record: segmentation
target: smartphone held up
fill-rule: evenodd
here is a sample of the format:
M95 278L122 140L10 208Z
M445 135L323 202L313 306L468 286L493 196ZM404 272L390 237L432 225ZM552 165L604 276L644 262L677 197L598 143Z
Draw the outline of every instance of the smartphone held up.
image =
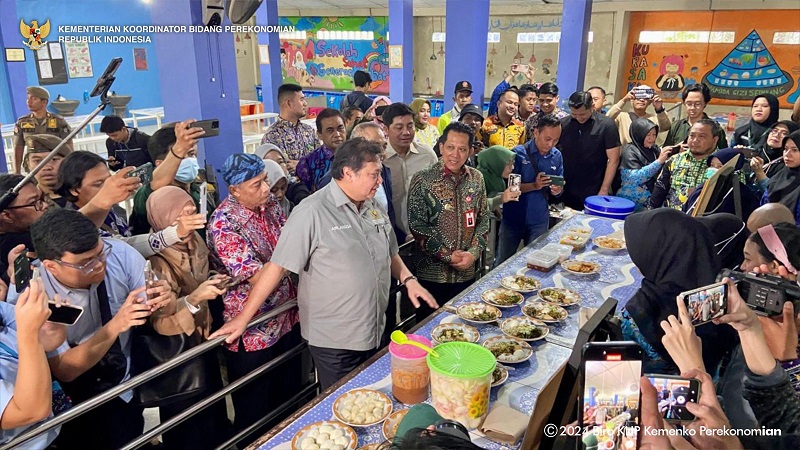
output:
M687 379L672 375L648 374L646 376L657 391L658 410L664 419L672 423L691 421L695 419L694 415L687 410L686 403L697 403L700 395L700 380L693 378Z
M726 283L719 282L714 284L679 294L687 308L691 321L692 325L696 326L704 324L722 316L726 314L728 309L728 287Z

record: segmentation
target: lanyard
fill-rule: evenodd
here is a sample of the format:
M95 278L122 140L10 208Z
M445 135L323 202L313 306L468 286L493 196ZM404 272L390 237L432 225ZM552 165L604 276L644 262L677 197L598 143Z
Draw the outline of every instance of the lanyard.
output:
M14 359L19 359L19 356L17 352L2 342L0 342L0 349L9 356Z

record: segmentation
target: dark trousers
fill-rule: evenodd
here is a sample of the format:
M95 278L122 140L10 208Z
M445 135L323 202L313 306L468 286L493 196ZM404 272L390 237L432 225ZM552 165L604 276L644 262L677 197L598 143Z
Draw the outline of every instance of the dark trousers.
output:
M241 431L266 415L273 412L283 403L298 393L307 377L302 368L302 356L298 354L268 371L232 393L232 397L235 413L234 427L236 432ZM227 364L229 381L234 382L260 366L300 344L301 340L299 326L297 324L291 332L285 335L271 347L260 351L246 352L240 340L239 352L224 351Z
M119 398L116 398L94 409L63 425L58 437L53 443L59 449L111 450L120 448L132 440L142 435L144 426L143 407L132 402L127 403Z
M474 280L454 283L438 283L420 279L419 282L436 300L440 307L474 283ZM416 311L416 319L417 323L421 323L426 318L436 311L425 303L421 301L420 306Z
M309 346L317 370L317 374L320 384L320 389L324 390L334 384L376 353L377 350L359 351L336 349Z

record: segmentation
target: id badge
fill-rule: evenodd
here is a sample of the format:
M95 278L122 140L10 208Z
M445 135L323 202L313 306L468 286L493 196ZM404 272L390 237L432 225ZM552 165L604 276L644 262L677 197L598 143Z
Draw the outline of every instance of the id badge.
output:
M475 226L475 211L473 210L469 210L465 212L465 219L466 227L469 228L474 228Z

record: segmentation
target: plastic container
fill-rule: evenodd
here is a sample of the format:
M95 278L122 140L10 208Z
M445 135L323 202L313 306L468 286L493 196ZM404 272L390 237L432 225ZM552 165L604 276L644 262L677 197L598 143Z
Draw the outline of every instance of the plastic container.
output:
M420 403L428 398L428 390L430 382L430 375L426 360L427 352L412 345L399 345L392 342L388 345L391 357L392 393L396 400L402 403L411 405ZM432 342L423 336L408 334L408 339L424 344L430 347Z
M566 245L571 246L574 250L579 251L585 248L589 241L589 236L585 234L580 234L568 232L564 234L561 238L559 242L562 245Z
M527 258L527 267L531 269L543 272L548 272L554 268L559 261L559 254L547 251L539 250L531 253Z
M590 196L585 200L584 207L584 212L589 215L614 219L623 220L628 216L634 212L635 208L634 202L620 197L610 196Z
M547 252L556 253L559 257L558 262L562 262L569 259L573 250L573 246L554 243L549 243L540 250Z
M477 344L461 342L450 342L435 347L438 357L427 356L427 361L431 375L431 404L443 418L457 421L470 429L476 429L482 422L488 411L492 374L496 365L495 357L489 350Z

